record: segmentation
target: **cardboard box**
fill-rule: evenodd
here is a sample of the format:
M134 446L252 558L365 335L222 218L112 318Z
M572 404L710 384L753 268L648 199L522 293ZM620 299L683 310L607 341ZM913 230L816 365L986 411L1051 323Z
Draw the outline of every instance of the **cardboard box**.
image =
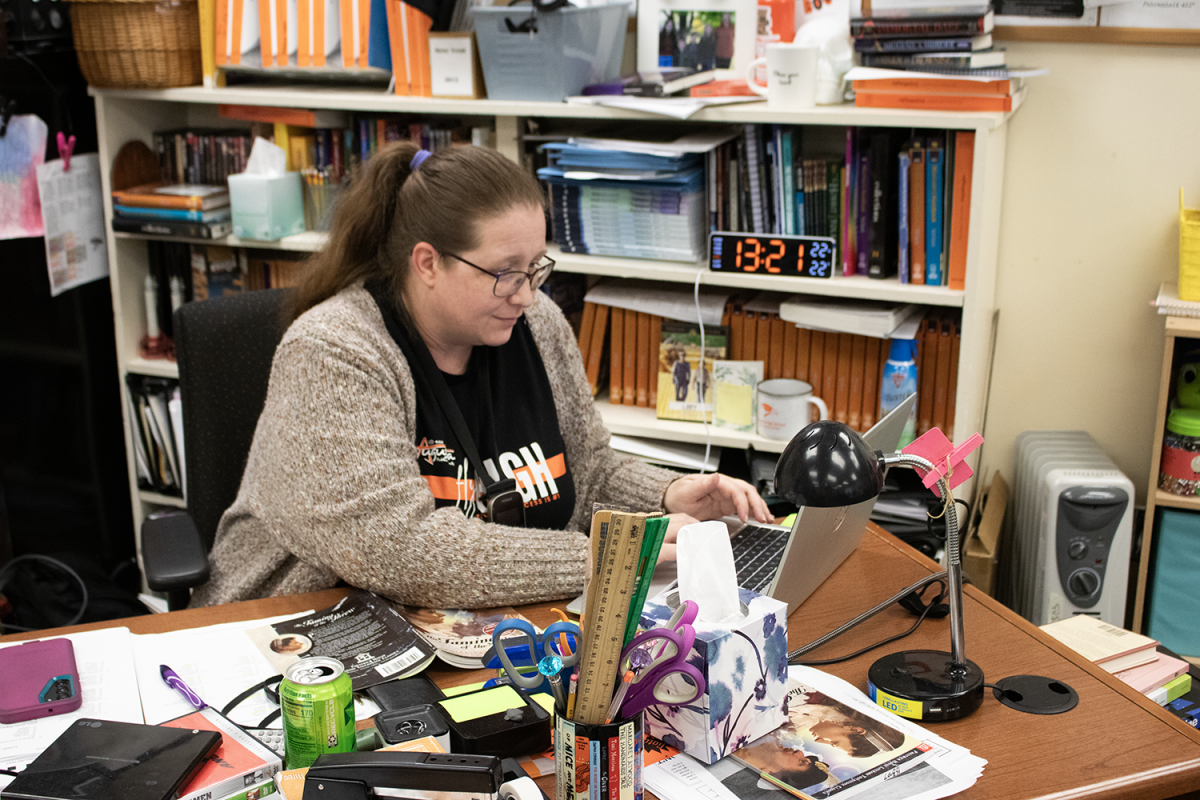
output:
M263 240L276 240L305 230L304 210L300 176L299 172L287 172L280 175L269 175L245 173L230 175L228 181L234 234L239 237Z
M690 660L706 679L706 690L699 700L687 706L650 706L645 715L646 733L706 763L713 763L741 746L778 728L786 721L787 645L787 605L777 600L739 588L740 599L747 611L739 621L723 624L695 623L696 639ZM664 626L674 612L669 599L675 592L665 598L660 596L647 602L640 620L643 628Z
M964 573L979 589L990 596L994 596L995 580L1000 537L1009 496L1009 489L1001 474L997 471L988 485L982 492L977 504L977 510L972 515L962 558Z

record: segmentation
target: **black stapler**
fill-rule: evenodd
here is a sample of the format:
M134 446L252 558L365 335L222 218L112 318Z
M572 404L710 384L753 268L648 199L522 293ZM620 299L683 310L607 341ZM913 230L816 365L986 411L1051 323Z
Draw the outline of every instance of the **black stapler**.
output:
M463 800L543 800L545 795L514 761L490 756L416 752L377 751L320 755L306 774L303 797L307 800L370 800L374 798L425 798L450 791Z

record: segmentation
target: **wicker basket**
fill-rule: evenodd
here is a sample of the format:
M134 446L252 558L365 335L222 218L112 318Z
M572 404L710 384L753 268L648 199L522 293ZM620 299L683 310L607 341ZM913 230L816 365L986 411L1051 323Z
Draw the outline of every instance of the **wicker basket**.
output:
M82 74L91 86L109 88L156 88L193 85L201 82L201 64L198 8L196 0L128 0L117 2L106 0L72 0L71 11L74 42Z

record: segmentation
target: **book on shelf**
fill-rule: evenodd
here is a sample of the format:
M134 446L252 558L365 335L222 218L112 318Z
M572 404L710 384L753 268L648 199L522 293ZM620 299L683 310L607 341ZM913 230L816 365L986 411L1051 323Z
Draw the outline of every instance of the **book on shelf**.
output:
M991 0L939 0L933 3L926 0L851 0L849 14L852 21L870 19L874 20L903 21L942 20L948 18L966 18L983 19L993 13Z
M616 80L587 85L582 90L583 96L604 95L627 95L649 97L665 97L703 84L712 83L716 78L718 71L679 67L677 68L665 68L649 72L645 71L622 77Z
M1173 282L1165 282L1160 285L1160 289L1156 299L1150 303L1157 308L1158 314L1163 315L1191 317L1200 317L1200 302L1184 301L1179 298L1177 284Z
M852 82L855 91L894 92L903 92L929 94L963 94L1008 96L1015 93L1025 85L1023 79L1003 79L983 81L913 75L909 76L897 75L891 77L866 80L859 79Z
M916 305L844 298L821 297L806 295L793 295L780 304L780 317L784 320L803 327L886 338L892 335L899 325L914 316L919 311Z
M206 759L200 769L178 793L179 800L206 800L236 795L265 782L274 789L273 778L282 768L281 758L265 745L215 709L210 707L161 723L167 727L215 731L221 735L221 743L216 751Z
M1152 701L1161 706L1166 706L1188 694L1192 687L1192 676L1186 672L1170 680L1161 686L1143 693Z
M663 319L659 344L652 366L651 379L657 382L656 416L661 419L702 422L711 421L712 403L712 369L714 361L726 359L728 330L720 326L704 326L704 349L701 353L701 329L697 324Z
M312 109L230 104L218 104L218 113L221 117L250 122L262 122L274 124L284 124L309 128L346 128L349 124L349 116L345 111L329 109Z
M225 206L206 210L197 210L162 208L131 206L114 204L113 209L116 214L126 218L174 221L187 221L207 223L225 221L231 219L231 210L229 206Z
M112 220L112 227L115 232L122 232L161 236L202 239L222 239L232 233L232 220L207 223L172 220L154 220L115 216Z
M862 36L854 40L854 50L861 54L907 54L948 52L969 53L987 50L992 47L992 35L988 33L973 36L953 37L901 38Z
M1115 673L1157 661L1156 647L1160 644L1152 638L1126 630L1085 614L1078 614L1071 617L1041 626L1041 630L1074 650L1110 673Z
M916 94L896 92L856 91L855 102L856 107L954 111L982 111L1005 112L1016 110L1024 99L1026 89L1022 89L1012 96L961 94Z
M949 222L949 249L947 255L947 288L961 291L965 289L965 283L968 236L970 219L975 131L955 131L955 156L952 175L948 176L951 184L946 194L953 212Z
M869 52L861 54L861 66L915 71L919 72L931 68L953 68L970 69L1003 67L1006 63L1006 52L1003 48L981 50L976 52L940 51L920 52Z
M155 183L142 185L123 190L113 190L112 197L114 204L158 208L177 209L206 210L229 205L229 195L227 185L179 184Z
M982 14L946 15L937 17L909 18L851 18L850 27L852 37L899 38L924 37L970 37L992 33L994 27L995 17L992 10Z

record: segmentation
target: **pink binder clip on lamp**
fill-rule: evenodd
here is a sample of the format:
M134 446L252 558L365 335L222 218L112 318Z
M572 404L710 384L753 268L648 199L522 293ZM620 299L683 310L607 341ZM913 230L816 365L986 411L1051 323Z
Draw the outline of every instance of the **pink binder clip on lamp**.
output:
M923 484L944 498L973 473L962 460L984 441L977 433L956 449L938 429L932 429L902 451L888 454L871 450L858 433L843 423L827 420L808 425L794 437L779 460L775 476L775 491L798 506L835 507L851 505L872 499L883 490L885 469L892 465L912 468L922 475ZM955 505L951 500L945 506L947 569L918 581L889 600L788 656L791 661L827 642L910 593L938 581L946 582L951 630L950 652L923 650L902 651L881 657L868 670L870 695L876 703L906 717L923 721L951 720L967 716L980 706L984 695L984 677L980 667L965 656L962 598L961 542Z

